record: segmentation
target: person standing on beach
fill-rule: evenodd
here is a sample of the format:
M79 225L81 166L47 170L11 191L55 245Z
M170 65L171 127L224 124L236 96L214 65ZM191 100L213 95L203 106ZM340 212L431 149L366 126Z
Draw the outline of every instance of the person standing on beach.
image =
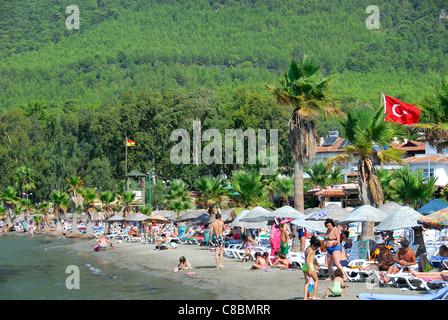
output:
M281 238L280 253L286 256L289 252L288 244L290 239L289 235L283 224L281 224L279 225L279 229L281 232Z
M215 250L216 268L220 269L224 267L222 263L224 248L225 241L224 236L224 224L221 218L221 214L217 213L216 216L216 220L210 224L210 243L215 245ZM213 232L215 235L215 239L213 244L212 242L213 236Z
M304 300L309 300L309 299L313 300L317 299L318 278L317 273L314 266L315 256L315 251L320 248L321 242L316 236L312 236L310 240L310 245L305 251L305 264L303 264L302 270L304 274L305 279L304 292ZM313 287L312 297L309 298L308 288L310 284L312 278L314 282Z

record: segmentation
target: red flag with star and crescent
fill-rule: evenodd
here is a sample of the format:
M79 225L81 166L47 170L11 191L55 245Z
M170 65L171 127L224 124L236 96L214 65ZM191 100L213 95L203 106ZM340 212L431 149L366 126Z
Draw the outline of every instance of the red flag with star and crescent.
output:
M421 110L420 110L414 106L416 105L404 103L397 99L384 95L385 109L386 116L385 117L385 121L391 122L395 122L402 125L418 123Z

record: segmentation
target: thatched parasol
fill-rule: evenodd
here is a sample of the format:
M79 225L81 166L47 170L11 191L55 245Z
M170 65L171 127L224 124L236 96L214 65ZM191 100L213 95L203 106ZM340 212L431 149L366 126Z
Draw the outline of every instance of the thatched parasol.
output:
M270 214L270 211L262 207L258 206L254 208L248 211L251 211L239 220L243 222L263 222L263 221L267 222L268 219L262 217L268 214Z
M439 199L433 199L427 203L418 210L417 211L423 215L426 215L431 214L437 211L448 208L448 203L445 202Z
M378 207L378 209L386 213L387 214L391 214L396 208L401 207L401 205L393 201L390 201Z
M391 231L399 229L410 228L421 226L418 223L418 218L423 216L413 209L409 207L401 206L393 211L387 218L382 221L379 225L375 227L375 230L380 231Z
M332 219L336 222L343 219L344 218L349 214L349 212L341 207L335 204L330 204L324 208L319 211L312 214L307 217L306 220L321 220Z
M208 213L208 211L203 209L199 209L195 210L189 210L182 214L181 214L177 220L178 221L180 222L185 221L192 220L198 217L203 214Z
M267 221L257 222L245 222L240 220L250 213L250 210L242 210L238 215L229 225L229 228L238 227L252 229L256 229L264 227L267 225Z
M388 214L370 205L364 205L357 208L352 211L343 219L338 221L339 224L343 224L355 222L372 222L376 223L381 222L388 217Z

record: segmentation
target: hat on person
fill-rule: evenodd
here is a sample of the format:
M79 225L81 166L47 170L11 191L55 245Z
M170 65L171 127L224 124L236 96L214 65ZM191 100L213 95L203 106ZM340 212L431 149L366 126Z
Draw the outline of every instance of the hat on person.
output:
M399 243L403 246L409 246L409 241L406 239L404 239Z
M385 244L385 241L382 239L378 239L380 240L377 240L376 244L377 242L377 246L379 244Z

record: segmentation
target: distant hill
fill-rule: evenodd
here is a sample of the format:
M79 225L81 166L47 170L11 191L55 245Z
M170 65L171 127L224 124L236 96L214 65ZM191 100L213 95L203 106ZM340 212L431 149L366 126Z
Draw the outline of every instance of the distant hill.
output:
M163 93L167 91L188 92L200 86L214 90L224 100L232 96L235 88L246 86L253 91L265 94L264 82L276 82L277 73L285 68L291 60L306 53L315 57L323 64L322 73L339 75L333 89L334 97L344 103L358 99L375 103L379 101L380 91L403 98L408 102L417 103L430 94L448 66L448 19L439 19L442 10L448 8L444 0L375 1L380 11L380 30L366 28L366 8L373 3L369 0L227 0L213 1L159 0L145 1L103 0L63 1L49 0L0 0L0 106L2 111L36 100L44 100L48 103L62 106L67 100L74 99L80 104L88 105L115 104L127 90ZM66 28L65 21L69 15L65 11L68 5L78 5L80 12L80 30Z

